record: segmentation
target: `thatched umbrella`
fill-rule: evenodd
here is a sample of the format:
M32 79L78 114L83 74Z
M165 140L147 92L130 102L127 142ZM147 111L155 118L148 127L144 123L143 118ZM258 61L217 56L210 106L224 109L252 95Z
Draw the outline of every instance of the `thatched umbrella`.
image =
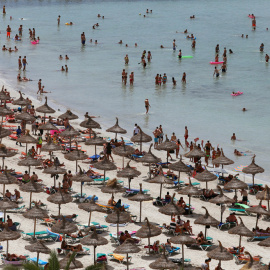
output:
M59 130L57 127L50 122L46 122L46 123L39 126L38 129L41 130Z
M112 152L115 154L123 157L123 163L122 168L124 168L124 157L126 157L134 153L135 151L136 150L132 147L127 145L125 145L124 139L123 141L123 137L121 137L122 141L122 145L115 148L113 148Z
M181 215L185 213L185 209L184 209L176 204L174 201L175 193L174 193L171 199L170 203L169 203L166 205L160 208L159 211L160 213L171 216L176 215Z
M123 170L117 172L117 177L126 178L128 178L128 187L130 190L130 183L132 178L137 177L142 173L137 170L129 166L130 162L129 160L126 166Z
M85 128L89 129L89 139L91 139L92 128L93 129L101 129L101 128L100 124L95 121L89 116L87 116L87 120L84 121L80 123L80 126Z
M18 120L23 120L28 122L32 122L36 120L36 118L32 115L30 115L30 114L26 112L21 112L23 113L17 114L15 115L15 119Z
M83 184L87 182L90 183L88 182L93 182L94 180L87 175L87 174L83 172L80 166L78 164L79 169L79 173L76 175L71 177L71 180L75 182L80 182L81 184L81 198L82 196Z
M261 246L270 247L270 238L268 238L264 240L259 242L258 245Z
M76 149L64 155L64 157L68 160L77 162L76 163L76 171L77 173L78 161L79 160L84 160L88 158L88 155L86 154L82 151L78 149L78 146L76 142Z
M117 168L117 167L114 163L109 161L105 155L104 158L102 161L98 162L93 165L96 169L101 170L105 171L104 172L104 179L103 183L105 183L105 175L106 171L116 170Z
M149 148L148 153L146 153L143 157L139 158L139 160L137 161L144 163L148 163L149 165L149 179L151 179L151 164L153 163L157 163L161 161L161 159L157 157L151 152L151 149L153 145L152 143ZM136 134L135 136L137 136Z
M0 232L0 241L7 241L6 258L8 257L8 250L9 248L8 241L12 240L16 240L20 238L21 236L20 232L16 231L13 231L9 229L7 224L6 224L2 232Z
M239 217L240 221L240 224L235 227L231 228L228 232L229 234L233 234L241 236L240 237L239 242L239 247L238 252L240 255L241 241L242 236L251 237L255 234L247 228L244 224L241 217Z
M26 143L26 155L27 153L27 146L29 143L32 144L37 144L38 142L38 140L29 134L29 131L26 131L28 132L24 135L18 138L17 137L17 142L24 143Z
M92 246L94 247L94 264L96 264L96 248L97 246L106 245L108 244L108 240L105 238L97 234L96 229L96 227L93 227L93 232L79 241L82 243L80 244Z
M225 156L222 148L221 147L221 152L220 156L216 158L213 161L212 159L212 164L214 165L219 164L217 165L222 165L222 170L224 165L229 165L234 164L234 161L233 161ZM223 172L222 175L223 177Z
M62 119L74 120L79 118L78 116L73 113L69 110L68 109L65 113L60 115L59 118Z
M3 128L1 124L0 127L0 139L1 139L8 136L12 134L13 133L9 130Z
M12 102L13 105L17 105L22 106L30 105L31 104L30 101L27 100L22 97L22 95L21 91L19 91L20 97Z
M234 203L235 201L235 200L230 198L223 194L223 192L220 186L217 186L217 187L219 190L220 194L217 196L209 200L209 202L216 204L220 204L221 206L221 224L222 222L222 218L223 212L222 205L225 204Z
M113 194L116 193L123 193L127 190L123 186L118 183L116 178L113 179L108 181L106 185L101 188L101 191L104 193L111 193L112 195L112 200L111 200L113 204Z
M206 182L206 189L208 189L208 182L213 181L217 179L217 176L208 171L206 167L205 166L205 170L201 173L198 173L193 177L197 180L201 182Z
M126 212L120 212L117 208L115 211L110 214L105 218L106 222L113 224L117 224L117 238L119 238L119 224L122 224L130 222L131 220L130 214Z
M36 225L36 219L40 219L49 218L47 210L41 209L36 203L35 206L28 211L24 213L23 214L24 217L30 219L34 219L34 237L35 239Z
M71 262L69 266L69 269L74 269L83 268L83 264L78 260L77 260L74 258ZM59 261L60 269L66 269L66 267L70 260L70 254L68 254L65 258Z
M49 106L48 107L47 101L47 97L45 97L45 101L44 105L40 106L37 108L36 109L37 112L44 113L44 121L46 118L46 114L50 114L55 113L55 110Z
M30 179L31 180L27 183L20 186L19 189L24 192L30 192L30 203L29 207L31 210L32 197L32 193L40 193L44 191L43 186L40 184L35 182L34 180Z
M77 231L78 229L77 225L73 224L75 223L68 222L64 216L62 216L61 215L60 220L56 221L58 222L52 226L51 231L55 233L62 234L63 234L63 238L65 239L65 234L73 233Z
M205 237L206 239L207 226L217 226L219 225L219 221L214 218L211 216L206 208L202 206L202 208L204 208L206 212L205 215L202 215L195 220L194 223L194 224L198 224L206 226L205 227Z
M142 204L142 202L145 201L149 201L153 200L153 196L152 198L149 194L144 194L142 190L142 185L140 182L139 186L140 184L140 190L137 194L133 196L128 198L128 199L132 201L136 201L140 202L140 221L138 222L141 222Z
M6 100L3 106L4 107L0 107L0 115L2 118L1 123L1 127L3 124L3 117L7 115L13 115L14 113L14 111L13 111L8 108L7 108L6 104ZM1 96L2 90L0 93L0 100L1 98ZM2 100L1 100L1 104L2 104Z
M11 201L7 198L3 198L3 200L0 200L0 210L3 210L4 212L4 223L6 219L6 210L11 209L17 208L18 207L16 203Z
M3 198L5 194L5 185L14 184L18 183L17 182L17 178L13 176L5 170L3 173L0 173L0 184L3 184Z
M183 155L188 158L196 158L205 157L206 155L206 153L205 153L198 148L197 145L194 144L193 149L187 153Z
M59 182L59 187L57 192L51 195L47 198L48 201L55 204L58 204L58 210L59 208L58 214L60 217L61 204L66 204L72 202L73 200L72 196L68 194L63 192L61 188L61 184Z
M263 173L264 171L264 169L256 164L255 161L255 159L256 155L254 155L252 159L252 160L251 164L244 168L243 168L242 172L246 174L250 174L252 175L253 187L254 185L254 178L255 174L259 173Z
M270 199L270 188L266 185L265 184L265 189L262 191L256 194L256 199L261 200L266 200L268 203L268 211L270 211L269 203Z
M41 240L39 240L34 243L30 245L25 246L25 249L31 252L37 252L37 266L38 264L39 258L39 254L41 253L48 254L52 251L44 244L45 243Z
M141 249L135 244L135 240L131 238L127 238L124 243L116 248L114 251L114 253L126 254L127 264L127 270L129 269L128 260L128 254L132 253L136 253L140 252Z
M212 259L219 260L219 265L221 268L221 261L226 261L233 260L233 255L227 251L227 249L223 247L220 241L218 241L219 243L219 247L218 247L213 250L208 252L207 255L208 257Z
M142 152L142 143L145 142L150 142L152 141L152 137L146 134L142 131L140 127L138 127L139 129L139 133L133 136L132 136L130 140L133 142L136 142L140 144L140 152Z
M152 179L147 182L152 183L160 184L160 197L161 199L162 188L163 184L168 184L173 185L173 181L166 177L164 177L163 173L161 176L160 174L158 175Z
M270 216L270 211L265 210L261 205L262 204L262 200L261 200L258 206L250 207L246 209L246 211L251 213L255 213L257 214L256 221L255 229L257 228L258 220L260 215L265 215Z
M91 202L83 203L79 204L79 209L81 209L85 211L89 212L89 217L88 226L90 226L92 212L99 212L104 213L107 211L102 207L100 206L95 203L95 199L96 195L93 195L90 201Z
M38 166L42 165L42 161L38 159L36 159L30 156L26 156L26 158L21 160L17 163L20 166L25 166L29 167L29 175L30 173L30 167L33 166Z
M95 147L95 156L97 156L96 150L96 146L98 145L101 146L106 143L106 139L105 141L102 137L97 137L95 132L93 132L93 138L90 137L90 139L86 140L85 145L94 145Z
M118 122L118 118L116 116L116 124L110 128L105 131L115 133L115 140L117 137L118 132L120 134L126 134L127 132L127 131L119 126Z
M71 140L72 138L80 135L80 132L75 130L72 126L69 126L67 129L59 134L59 136L67 138L69 138L70 142L70 152L71 150Z
M203 193L203 191L198 189L198 188L193 186L189 177L189 185L178 192L179 194L186 195L189 197L189 215L191 212L191 196L195 196L202 195Z
M64 174L66 173L66 169L62 168L58 166L52 165L51 167L47 167L47 168L43 170L43 173L48 174L50 174L54 176L54 186L56 186L56 181L55 176L59 174Z
M148 218L145 218L145 222L146 221L142 226L136 233L136 236L140 238L148 238L148 242L149 252L150 254L150 238L153 237L160 235L162 232L162 230L158 227L154 225L149 222Z
M0 159L2 156L2 168L4 168L4 162L5 158L7 158L15 156L17 153L17 152L7 149L5 145L1 144L0 147Z
M175 142L173 142L169 141L168 136L167 138L167 134L165 135L166 137L165 141L160 144L155 148L158 150L163 150L168 152L169 151L177 149L177 146ZM169 156L167 153L167 164L168 162L168 156Z
M241 189L248 189L248 185L246 183L242 181L237 179L235 175L227 184L225 184L224 189L227 190L234 189L235 191L235 198L237 202L237 190L239 189L243 190Z
M62 149L61 145L57 144L55 144L52 140L51 136L49 136L46 144L44 145L42 145L41 150L42 151L49 152L50 158L51 161L52 152L54 151L58 151L62 150Z
M0 92L0 100L2 101L6 101L11 99L11 97L5 93L4 88L4 86L3 86L1 91Z
M248 255L249 257L249 261L239 270L267 270L270 268L266 265L263 265L259 262L258 261L254 261L254 260L250 253L246 251L244 253Z
M178 186L179 188L180 180L180 174L181 172L190 173L191 171L191 169L186 165L182 162L182 155L180 155L180 160L177 162L169 165L168 168L174 171L178 171L179 172L178 179Z
M150 268L155 269L162 269L160 270L169 269L178 269L178 266L170 260L168 258L165 254L165 250L164 248L163 254L156 260L149 265Z
M190 245L196 243L196 240L185 234L180 234L182 235L175 236L169 239L170 242L174 244L181 244L182 246L182 263L184 269L184 245Z

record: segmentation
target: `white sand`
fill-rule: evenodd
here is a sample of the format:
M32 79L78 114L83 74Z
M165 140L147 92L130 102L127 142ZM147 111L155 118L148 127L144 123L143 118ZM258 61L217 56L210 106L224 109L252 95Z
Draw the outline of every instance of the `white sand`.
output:
M212 216L219 220L220 216L220 207L196 198L192 198L192 205L195 209L194 214L183 219L185 220L190 219L193 229L195 235L205 228L200 225L194 225L194 221L200 214L204 214L203 205L207 208ZM132 161L130 165L135 167L142 172L141 176L132 180L131 187L135 188L139 188L139 183L143 183L143 188L151 190L150 193L153 197L159 196L159 185L145 182L148 168L139 163ZM159 255L148 255L143 247L147 244L147 239L142 239L141 252L137 254L130 254L132 257L130 268L143 267L150 270L149 266ZM239 236L231 235L226 231L221 231L217 228L211 227L208 231L208 236L213 237L216 246L219 239L225 247L237 246L239 242ZM149 220L160 224L170 222L170 217L159 213L158 208L152 205L152 202L143 202L143 208L142 217L148 217ZM256 242L247 242L247 238L243 236L242 245L253 255L259 255L263 257L262 261L267 264L270 260L270 254L269 249L258 246ZM71 203L61 206L61 213L66 214L78 214L77 222L83 224L88 222L88 213L79 209L77 203ZM208 256L206 251L185 248L185 257L190 258L193 266L200 266ZM29 244L29 242L21 238L17 240L9 242L9 252L19 254L27 254L31 257L36 257L36 253L31 253L25 250L24 246ZM106 204L110 197L110 194L105 194L100 191L100 186L93 186L85 185L82 191L89 195L97 195L100 203ZM21 230L25 232L33 232L33 221L25 218L20 214L10 213L12 220L21 223ZM58 209L56 205L48 202L46 198L49 196L45 193L33 194L33 200L40 200L48 205L51 214L58 214ZM130 205L130 212L135 215L139 216L139 203L130 201L121 194L115 194L115 200L121 198L123 202ZM17 166L20 154L11 158L5 159L5 164L10 168L23 172L29 168ZM109 244L106 246L97 247L97 252L110 253L117 247L111 243L108 232L101 234L109 240ZM44 174L39 170L33 168L30 170L36 172L45 185L49 186L53 185L53 179L48 175ZM65 162L65 168L75 172L75 162L68 161L64 158L63 153L55 153L59 158L60 162ZM91 251L91 255L79 256L78 257L85 267L93 263L93 248L89 247ZM247 227L251 229L255 226L255 215L250 216L242 216L244 222ZM15 142L5 137L2 142L8 147L13 147L19 149L19 152L24 151L25 147L16 146ZM239 269L243 266L236 265L234 260L226 262L222 262L223 269ZM107 225L104 218L104 214L94 212L92 215L92 220ZM125 265L116 262L109 259L107 264L113 269L126 269ZM159 239L162 244L173 235L162 234L151 239L151 243ZM29 193L20 192L24 202L23 202L28 208L29 202ZM94 155L94 146L86 146L82 143L83 149L86 149L88 155ZM133 223L131 223L122 230L137 230L141 227ZM61 242L48 242L48 248L55 249L60 247ZM258 227L266 229L270 224L260 218ZM122 164L122 157L113 156L116 165L120 167ZM254 195L249 195L250 204L259 204ZM153 150L155 154L165 160L166 153ZM73 182L73 190L80 193L80 184ZM111 178L116 177L116 171L110 171L105 174ZM46 230L46 226L37 223L37 231ZM81 120L69 121L76 129ZM210 265L212 270L217 266L218 261L212 260ZM12 185L5 187L13 193L17 185ZM210 188L216 188L217 180L208 184ZM90 165L79 162L82 168L87 170ZM48 255L41 254L40 257L43 261L48 259ZM18 93L11 90L11 96L18 98ZM222 218L224 219L230 214L227 208ZM109 134L102 131L103 136L114 137L114 134ZM172 194L174 190L169 190L163 188L163 197L168 190ZM111 226L109 232L116 233L116 228ZM187 177L182 173L181 180L187 181ZM181 254L177 253L172 258L181 258ZM232 198L235 193L226 193L226 195ZM98 154L103 148L97 146ZM41 105L34 101L35 108ZM6 243L2 242L5 252L6 248ZM120 179L125 181L125 187L127 184L127 179ZM184 195L184 199L188 203L188 198ZM47 157L47 152L41 153ZM203 182L200 187L206 187ZM179 199L180 195L176 194L176 198ZM144 146L144 150L147 150L148 146ZM182 148L180 153L184 154ZM188 159L183 161L189 163ZM59 179L62 181L62 175Z

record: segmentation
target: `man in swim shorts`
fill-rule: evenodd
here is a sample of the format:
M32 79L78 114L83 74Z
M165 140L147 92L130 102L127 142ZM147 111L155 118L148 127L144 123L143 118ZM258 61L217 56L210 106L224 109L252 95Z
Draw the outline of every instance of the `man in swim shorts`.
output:
M216 77L219 77L219 71L216 66L214 72L213 77L216 73Z
M11 28L8 24L6 31L7 31L7 38L10 38Z
M204 148L205 150L206 155L205 158L206 165L208 166L208 160L210 156L210 152L212 148L212 146L210 142L211 141L207 141L207 143L206 143Z
M175 39L173 41L173 50L175 51L176 50L176 46Z
M27 69L26 68L26 64L28 64L26 58L26 57L25 55L22 61L23 66L23 70Z
M85 35L84 31L81 35L81 41L82 45L85 45L86 38Z

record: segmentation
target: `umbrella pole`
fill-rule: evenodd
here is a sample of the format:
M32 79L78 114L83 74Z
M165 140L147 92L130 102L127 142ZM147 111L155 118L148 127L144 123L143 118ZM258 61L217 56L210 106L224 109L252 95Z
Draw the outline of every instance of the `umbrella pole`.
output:
M206 239L207 228L205 225L205 237Z
M8 250L9 246L8 243L8 239L7 241L7 245L6 258L8 258Z
M119 223L117 223L117 238L119 241Z
M178 189L180 189L180 172L179 170L178 181Z
M29 176L30 174L31 167L29 165Z
M78 161L76 159L76 174L77 172Z
M128 259L128 252L126 256L127 262L127 270L129 270Z
M160 198L161 200L162 187L162 183L160 186Z
M149 179L151 179L151 164L149 162Z
M94 246L94 265L96 265L96 246Z
M129 188L130 190L130 186L131 178L128 178L128 182ZM268 203L269 205L269 200Z
M3 184L3 194L2 194L4 198L5 196L5 184Z
M30 202L29 209L31 209L32 197L32 192L30 192Z
M141 223L141 219L142 207L142 201L140 201L140 221Z
M91 219L91 215L92 213L91 211L89 215L88 228L90 225Z
M34 218L34 237L35 239L36 226L36 218Z
M221 222L222 224L222 219L223 215L222 210L222 204L220 205L221 213Z
M270 210L269 207L269 199L268 202L268 212Z
M4 157L2 157L2 168L4 171Z
M140 152L142 152L142 140L140 143Z
M255 177L254 173L252 176L253 186L254 188L254 175Z
M150 256L150 237L148 237L148 242L149 254Z
M60 216L61 204L59 204L59 210L58 208L59 212L58 210L58 216Z
M104 176L103 185L105 185L105 180L106 176L105 178L106 174L105 176L106 172L104 169Z
M256 217L256 221L255 230L256 230L258 222L259 216L259 215L258 213Z
M70 151L68 152L71 152L71 136L70 139Z
M191 213L191 195L188 195L189 199L189 216Z
M6 220L6 208L4 211L4 223Z
M39 252L37 252L37 265L38 267L39 257Z
M96 144L95 146L95 159L96 157Z
M81 183L81 199L83 196L82 195L83 183L82 181Z
M184 244L182 244L182 269L184 269Z
M206 190L208 190L208 182L206 180Z
M242 236L240 234L239 244L239 248L238 252L240 255L241 242L241 238Z
M224 176L224 174L222 170L222 179ZM223 170L223 166L224 166L222 163L222 168Z
M123 155L122 164L122 169L124 169L124 157Z
M27 155L27 146L28 144L26 142L26 157Z

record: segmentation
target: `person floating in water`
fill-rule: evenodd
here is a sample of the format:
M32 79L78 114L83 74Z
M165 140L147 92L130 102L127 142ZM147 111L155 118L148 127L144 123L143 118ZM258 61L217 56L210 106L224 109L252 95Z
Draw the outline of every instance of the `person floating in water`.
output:
M149 111L149 107L151 107L148 99L145 99L145 103L146 113L147 115Z

